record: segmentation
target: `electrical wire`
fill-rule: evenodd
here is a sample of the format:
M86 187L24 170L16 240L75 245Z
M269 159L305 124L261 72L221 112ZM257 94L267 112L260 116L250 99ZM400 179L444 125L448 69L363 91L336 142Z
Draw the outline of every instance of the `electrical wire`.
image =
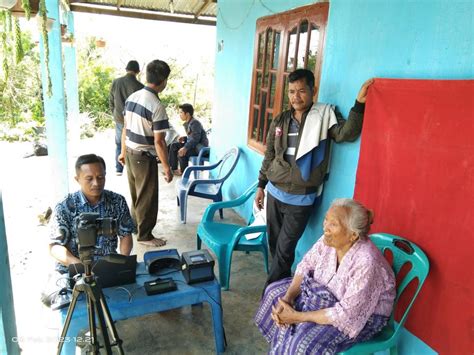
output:
M132 293L126 288L121 286L114 288L114 291L120 290L124 290L128 295L128 302L131 303L132 301Z
M276 12L271 9L265 4L264 5L263 0L259 0L260 4L266 9L272 13L275 14Z
M240 28L247 19L249 17L251 10L253 7L255 3L255 0L253 0L251 5L250 5L246 14L240 24L236 26L230 26L225 19L220 7L219 6L218 12L218 16L220 13L220 16L224 25L227 29L234 30L236 30Z

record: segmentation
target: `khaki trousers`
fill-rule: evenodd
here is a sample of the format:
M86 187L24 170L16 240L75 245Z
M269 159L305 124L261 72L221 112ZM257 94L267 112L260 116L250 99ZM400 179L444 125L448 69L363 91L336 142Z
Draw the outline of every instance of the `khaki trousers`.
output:
M155 226L157 221L158 205L158 167L156 159L148 156L141 155L138 151L130 152L127 148L126 159L126 163L129 186L132 200L132 206L131 211L132 217L137 226L137 241L145 241L153 239L152 231Z

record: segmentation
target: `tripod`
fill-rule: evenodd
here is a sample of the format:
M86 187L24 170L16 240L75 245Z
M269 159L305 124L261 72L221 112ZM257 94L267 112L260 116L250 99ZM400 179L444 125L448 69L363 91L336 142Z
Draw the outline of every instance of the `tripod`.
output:
M58 346L57 355L61 354L62 349L77 301L80 294L84 293L86 298L90 336L90 343L85 346L86 353L100 354L100 348L105 347L107 355L112 354L112 347L116 346L119 354L124 354L122 346L122 340L119 338L104 296L101 288L91 270L91 259L88 258L90 262L83 262L84 266L84 274L80 276L73 289L71 303L68 309L64 325ZM104 343L103 347L100 345L97 335L96 322L95 317L97 313L98 325L101 331Z

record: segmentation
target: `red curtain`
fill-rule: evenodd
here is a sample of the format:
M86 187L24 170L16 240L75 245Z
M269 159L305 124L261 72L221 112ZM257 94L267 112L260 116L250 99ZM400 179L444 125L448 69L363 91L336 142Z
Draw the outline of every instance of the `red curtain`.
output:
M430 261L430 272L423 288L409 315L406 328L441 354L472 354L474 334L474 284L473 280L474 256L474 80L418 80L376 79L369 90L361 142L360 156L356 178L355 198L374 210L376 220L370 232L386 232L405 237L419 245L426 253Z

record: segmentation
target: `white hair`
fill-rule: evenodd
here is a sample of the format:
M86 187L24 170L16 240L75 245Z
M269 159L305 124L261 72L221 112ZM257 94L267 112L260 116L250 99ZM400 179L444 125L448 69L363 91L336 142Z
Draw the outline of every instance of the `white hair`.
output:
M373 212L369 210L364 206L360 203L352 199L346 198L340 198L334 200L329 208L336 207L340 207L344 209L346 213L341 217L341 222L352 232L356 233L361 240L367 238L371 225L373 221Z

